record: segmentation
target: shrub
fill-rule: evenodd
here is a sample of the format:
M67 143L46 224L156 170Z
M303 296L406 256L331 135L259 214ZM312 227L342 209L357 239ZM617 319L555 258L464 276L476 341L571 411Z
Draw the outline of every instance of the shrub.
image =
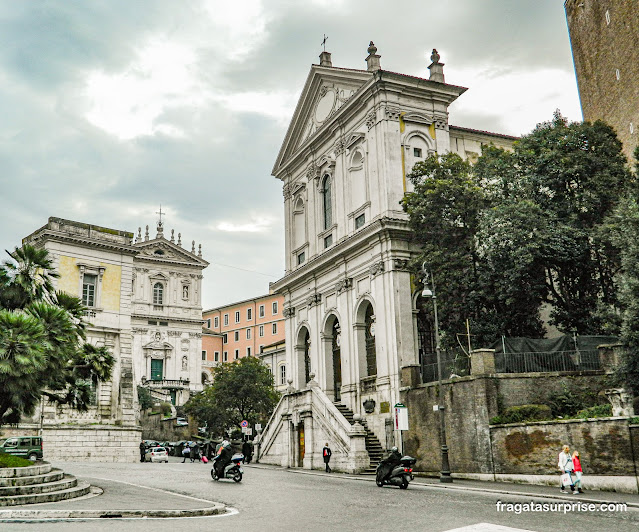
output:
M163 402L160 406L160 410L164 417L170 416L171 412L171 403L167 402Z
M575 417L583 419L603 417L608 417L612 416L612 404L600 404L602 405L597 405L578 411Z
M139 405L141 410L145 410L153 407L153 400L150 392L148 389L138 385L137 389Z
M33 465L34 462L17 456L0 452L0 468L4 468L27 467Z
M531 404L529 405L523 405L508 407L501 415L491 418L490 424L496 424L519 423L533 421L540 421L552 419L552 412L550 407L546 405Z
M562 383L562 391L551 394L548 399L548 403L552 411L553 418L574 418L578 411L594 406L597 402L598 398L596 393L590 390L581 390L575 391L571 389L564 383Z

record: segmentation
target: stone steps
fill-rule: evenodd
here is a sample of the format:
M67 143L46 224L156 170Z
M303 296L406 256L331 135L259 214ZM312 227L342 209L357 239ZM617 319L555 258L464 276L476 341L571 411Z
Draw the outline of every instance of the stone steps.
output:
M15 477L5 478L0 478L0 489L5 487L22 486L45 483L61 480L64 476L64 472L59 469L51 469L50 472L32 476Z
M377 464L381 461L384 451L378 439L372 431L368 427L366 422L363 418L360 423L364 428L366 432L365 443L367 452L369 453L370 465L363 473L375 473ZM347 407L341 403L335 402L334 404L343 416L348 420L350 424L354 424L354 413Z
M0 469L0 507L39 503L55 502L79 497L90 493L90 485L83 481L79 481L73 476L64 474L61 470L52 468L50 464L43 462L39 462L33 466L21 468L8 468Z
M29 504L55 502L80 497L86 495L90 492L90 484L84 481L77 481L77 485L63 490L45 493L0 497L0 507L7 506L12 506Z

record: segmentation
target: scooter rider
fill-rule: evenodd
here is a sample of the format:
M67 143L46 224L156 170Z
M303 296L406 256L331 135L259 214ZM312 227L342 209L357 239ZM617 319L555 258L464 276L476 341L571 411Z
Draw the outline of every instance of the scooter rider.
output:
M216 472L219 477L223 477L224 469L231 461L232 457L232 451L230 442L224 440L218 452L219 458L215 461L215 465L214 465Z
M392 447L389 455L381 461L381 464L383 469L382 473L381 480L387 479L390 475L394 467L400 463L402 457L398 450L396 446Z

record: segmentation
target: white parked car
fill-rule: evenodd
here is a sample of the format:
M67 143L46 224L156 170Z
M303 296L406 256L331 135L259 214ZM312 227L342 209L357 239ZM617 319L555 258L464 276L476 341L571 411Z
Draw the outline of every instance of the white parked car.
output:
M168 454L167 450L163 447L152 447L147 449L145 453L145 461L154 462L164 462L168 463Z
M186 426L188 425L188 421L184 418L177 418L176 421L176 425L179 426Z

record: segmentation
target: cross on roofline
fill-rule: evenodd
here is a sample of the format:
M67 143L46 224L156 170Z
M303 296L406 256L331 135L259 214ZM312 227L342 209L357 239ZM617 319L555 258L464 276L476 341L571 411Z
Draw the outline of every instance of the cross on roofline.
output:
M161 203L160 206L160 210L155 212L157 213L155 214L159 214L160 220L160 224L162 221L162 214L166 214L166 212L163 213L161 209Z
M324 33L323 36L324 37L322 42L323 48L324 53L326 51L326 47L325 45L328 38Z

